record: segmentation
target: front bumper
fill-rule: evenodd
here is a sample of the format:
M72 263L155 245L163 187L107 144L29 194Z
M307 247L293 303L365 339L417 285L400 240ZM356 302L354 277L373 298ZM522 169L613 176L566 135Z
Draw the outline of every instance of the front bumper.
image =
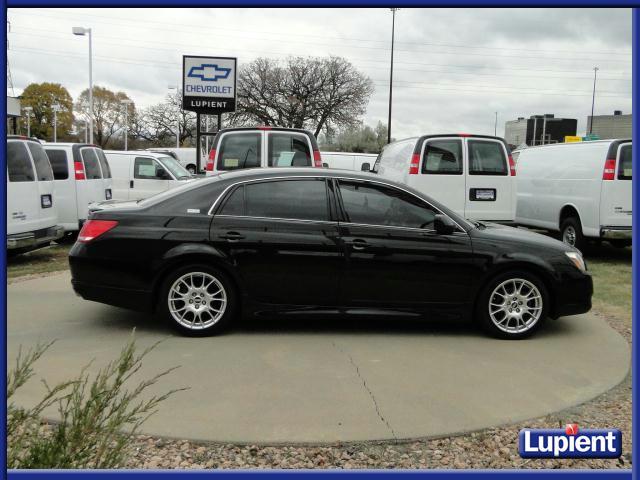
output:
M572 278L558 286L555 296L555 306L550 316L554 318L585 313L591 310L592 304L593 286L593 282L591 274L587 273L585 274L573 275Z
M606 240L613 239L617 239L632 240L632 227L622 227L606 226L601 228L600 233L601 238Z
M7 249L9 250L36 247L43 244L47 244L52 241L61 238L64 234L64 228L58 224L56 226L31 232L26 232L18 234L7 235Z

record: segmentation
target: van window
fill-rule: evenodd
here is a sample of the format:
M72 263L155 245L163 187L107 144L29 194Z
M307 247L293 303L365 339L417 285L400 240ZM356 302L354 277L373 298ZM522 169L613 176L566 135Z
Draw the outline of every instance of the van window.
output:
M100 164L102 169L103 178L112 178L112 176L110 166L106 158L106 157L101 149L95 149Z
M134 178L140 179L163 180L160 178L156 175L156 169L160 167L154 159L146 157L136 157L134 165Z
M628 145L623 145L620 149L620 157L618 169L618 179L628 180L632 180L632 145L630 144Z
M287 133L270 133L268 136L268 166L273 167L311 166L312 162L308 139L305 135L294 135Z
M244 186L239 186L241 187L236 188L232 194L228 197L223 206L220 212L221 215L238 216L244 215Z
M472 140L468 140L469 158L469 173L472 175L507 175L507 161L502 143L490 141Z
M54 178L50 162L43 148L40 144L32 142L26 142L27 145L31 153L35 166L38 181L52 181Z
M275 181L247 184L245 188L245 210L247 216L290 219L315 220L328 220L327 194L325 180L297 180Z
M256 167L260 167L261 149L261 143L262 137L261 133L235 133L223 135L219 149L217 170L229 170Z
M64 180L68 179L69 174L68 169L68 161L66 152L63 150L54 150L49 149L45 150L51 164L55 181L56 180Z
M22 142L9 141L7 144L7 167L9 179L10 182L25 182L34 181L35 177L32 164L28 154L25 144Z
M462 144L461 140L436 140L427 142L423 157L422 173L433 174L462 174Z
M81 151L81 155L84 163L85 175L87 180L96 179L100 179L102 178L99 165L99 161L97 156L93 148L83 148Z

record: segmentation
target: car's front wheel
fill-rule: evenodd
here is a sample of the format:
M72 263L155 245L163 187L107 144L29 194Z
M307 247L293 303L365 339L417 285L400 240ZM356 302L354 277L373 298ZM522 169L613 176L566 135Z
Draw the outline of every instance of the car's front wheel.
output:
M545 319L548 311L549 296L543 282L536 276L527 272L519 271L514 271L500 275L489 282L482 292L477 305L480 321L485 331L495 337L506 339L521 339L532 335L541 325Z
M199 265L189 265L172 272L163 283L159 299L159 311L174 329L183 334L191 336L201 336L214 335L224 330L229 324L235 315L237 308L237 298L233 285L226 275L217 270Z

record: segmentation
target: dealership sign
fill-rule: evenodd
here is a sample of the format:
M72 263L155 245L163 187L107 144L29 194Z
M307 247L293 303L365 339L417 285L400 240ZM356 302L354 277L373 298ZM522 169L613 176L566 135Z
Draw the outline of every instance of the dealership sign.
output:
M531 429L525 428L519 432L519 452L521 457L526 458L619 458L622 453L622 435L620 429L580 429L577 424L569 424L563 429Z
M235 111L236 99L236 81L237 59L228 57L183 56L183 109L205 114L217 114Z

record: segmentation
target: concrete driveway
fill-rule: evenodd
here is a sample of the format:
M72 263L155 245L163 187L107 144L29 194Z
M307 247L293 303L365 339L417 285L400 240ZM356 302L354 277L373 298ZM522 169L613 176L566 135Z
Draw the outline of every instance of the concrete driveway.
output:
M351 319L347 320L259 321L244 322L230 333L216 338L182 338L147 316L86 301L73 294L68 273L8 285L8 361L12 364L19 346L30 347L40 341L58 340L36 367L36 377L15 396L18 404L33 405L44 391L38 379L45 378L50 384L74 376L93 358L92 371L115 358L135 327L139 346L146 346L160 339L166 339L149 356L141 374L145 376L179 364L180 368L162 380L155 393L182 386L191 388L168 399L144 426L145 434L228 442L274 443L354 441L448 435L533 418L586 401L622 382L629 368L630 354L626 341L594 315L571 316L551 323L537 336L527 341L503 341L487 338L469 326L388 320Z

